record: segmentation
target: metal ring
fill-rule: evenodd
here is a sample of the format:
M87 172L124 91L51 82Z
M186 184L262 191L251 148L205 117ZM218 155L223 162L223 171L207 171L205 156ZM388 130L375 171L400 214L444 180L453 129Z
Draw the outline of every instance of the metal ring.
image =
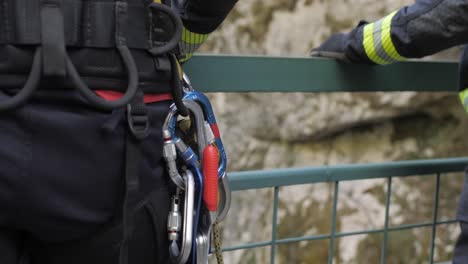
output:
M31 97L33 93L37 88L40 80L42 67L41 47L36 48L30 73L29 72L28 78L23 88L15 95L3 101L0 101L0 111L10 110L17 107L27 101Z
M91 103L96 107L105 110L112 110L123 106L129 103L134 97L137 91L138 85L139 80L137 67L134 59L129 50L127 46L122 45L117 47L120 55L127 70L128 80L128 86L126 91L122 98L114 101L107 101L97 95L84 83L68 55L67 56L67 71L72 82L83 96Z

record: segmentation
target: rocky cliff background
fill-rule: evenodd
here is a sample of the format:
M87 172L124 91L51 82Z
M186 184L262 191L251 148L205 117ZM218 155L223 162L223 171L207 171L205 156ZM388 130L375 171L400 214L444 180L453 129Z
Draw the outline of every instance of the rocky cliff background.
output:
M410 93L268 94L211 94L230 159L230 171L290 167L316 166L334 164L362 163L427 158L465 156L468 142L465 138L468 122L455 94ZM403 0L241 0L220 29L210 37L201 52L218 53L307 56L308 50L318 45L332 33L351 29L362 19L373 21L413 1ZM278 237L286 237L328 233L330 229L333 186L326 184L281 188ZM385 180L375 180L344 183L340 186L338 231L351 231L366 228L380 228L384 225ZM240 243L270 240L272 191L267 190L236 193L231 213L225 224L225 245L232 245ZM391 224L412 223L431 220L435 177L395 179L392 195ZM388 263L428 263L431 228L420 229L390 233ZM381 234L337 239L335 263L378 263L380 259ZM328 258L328 240L286 244L278 247L277 263L326 263ZM440 197L441 219L453 217L458 196L463 180L462 174L443 178ZM437 229L436 260L449 260L458 231L455 224ZM253 250L226 253L226 263L269 263L269 247ZM425 59L457 60L459 47Z

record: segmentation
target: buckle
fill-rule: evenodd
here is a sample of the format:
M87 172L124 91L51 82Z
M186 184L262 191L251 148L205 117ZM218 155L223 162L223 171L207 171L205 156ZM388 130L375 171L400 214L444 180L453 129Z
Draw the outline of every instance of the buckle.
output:
M149 136L150 132L149 118L148 117L147 110L143 104L143 107L135 107L131 105L133 104L127 104L127 120L129 127L130 130L135 137L137 139L141 140Z
M149 6L149 47L150 47L148 51L155 56L165 54L177 49L182 36L183 26L180 16L171 8L163 4L153 2Z

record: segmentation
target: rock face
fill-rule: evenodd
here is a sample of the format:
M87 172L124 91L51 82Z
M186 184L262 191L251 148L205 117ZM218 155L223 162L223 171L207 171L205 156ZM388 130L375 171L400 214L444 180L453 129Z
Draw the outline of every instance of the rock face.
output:
M271 168L314 166L334 164L361 163L411 159L464 156L468 144L464 134L468 127L467 119L454 94L406 93L390 93L282 94L211 94L229 157L231 171ZM212 35L202 50L206 52L306 56L310 48L317 46L332 33L351 29L362 19L373 21L413 1L405 0L268 0L242 0L220 30ZM315 212L331 210L326 203L333 195L333 188L327 184L282 189L280 196L279 232L285 237L329 232L331 212L319 218ZM237 194L230 216L226 223L225 241L229 245L244 242L265 241L271 238L271 191L250 191ZM381 226L384 202L381 198L385 180L346 184L341 193L339 206L341 218L337 222L341 231L358 227ZM311 248L323 248L327 252L329 243L306 242L278 247L277 262L286 263L293 255L297 258L292 263L325 263L329 255L322 252L311 253ZM375 245L375 237L369 236L349 240L346 245L338 243L334 263L378 263L379 256L357 254L358 248ZM407 215L410 201L404 198L405 194L420 194L430 200L433 185L415 183L422 187L400 192L403 197L391 212L400 219L394 223L409 221ZM243 251L227 254L227 263L269 263L269 248L252 251ZM456 196L446 196L446 214L452 217ZM438 252L440 259L450 255L451 236ZM431 58L456 59L458 50L454 49ZM287 227L299 220L309 224L298 232ZM462 177L455 177L458 184L450 185L450 192L458 193ZM430 214L430 207L418 211L421 215ZM403 187L413 182L402 181L400 190L407 190ZM410 232L407 239L415 239L414 234ZM410 248L422 245L409 244ZM401 252L400 257L404 260L405 255Z

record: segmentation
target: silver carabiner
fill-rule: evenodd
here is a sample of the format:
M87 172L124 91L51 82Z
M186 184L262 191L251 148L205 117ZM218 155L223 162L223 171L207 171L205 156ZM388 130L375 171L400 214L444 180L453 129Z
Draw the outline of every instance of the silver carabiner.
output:
M166 162L166 165L169 176L175 185L180 189L185 190L185 186L183 177L179 173L176 162L177 154L175 144L171 137L171 134L168 129L163 129L163 136L164 140L163 147L163 156Z
M174 183L178 187L184 190L185 188L182 177L179 172L177 168L176 161L177 156L175 143L172 138L172 134L170 130L171 123L176 121L172 120L177 117L177 110L173 105L170 111L167 116L163 126L163 134L164 140L163 153L170 178ZM184 100L183 103L192 113L195 118L195 124L197 131L198 158L203 159L203 151L208 143L206 137L204 115L203 110L199 104L193 101L188 100Z
M169 250L171 259L173 263L181 264L185 264L188 260L190 256L192 248L193 238L193 227L194 229L193 218L194 207L195 185L194 176L191 171L186 171L184 175L185 190L184 207L183 221L182 230L182 236L180 250L179 249L176 242L171 244Z
M197 247L197 264L208 264L209 250L209 237L210 231L206 232L199 232L199 233L196 239Z
M184 71L183 76L183 87L184 91L194 91L193 87L192 86L191 82L187 74Z
M211 220L210 215L208 211L204 209L200 216L200 220L198 229L198 233L196 238L196 242L197 254L196 252L197 260L197 264L208 264L208 260L210 247L210 240L213 222Z
M207 210L202 210L200 218L201 218L196 239L197 257L197 264L208 264L208 259L210 251L211 245L211 240L210 242L211 235L215 221L220 222L224 220L230 208L231 200L231 191L226 173L224 173L219 184L219 190L220 188L219 197L219 201L217 218L212 218L210 214Z
M183 101L185 105L191 112L195 118L195 124L197 132L197 134L198 156L202 161L203 159L203 152L205 148L208 144L206 137L205 123L203 110L199 104L193 101L189 100L185 100Z
M227 175L226 171L221 177L219 184L219 198L217 223L223 221L226 217L229 211L231 204L231 199L232 199L231 195L231 190L229 180L227 176Z

